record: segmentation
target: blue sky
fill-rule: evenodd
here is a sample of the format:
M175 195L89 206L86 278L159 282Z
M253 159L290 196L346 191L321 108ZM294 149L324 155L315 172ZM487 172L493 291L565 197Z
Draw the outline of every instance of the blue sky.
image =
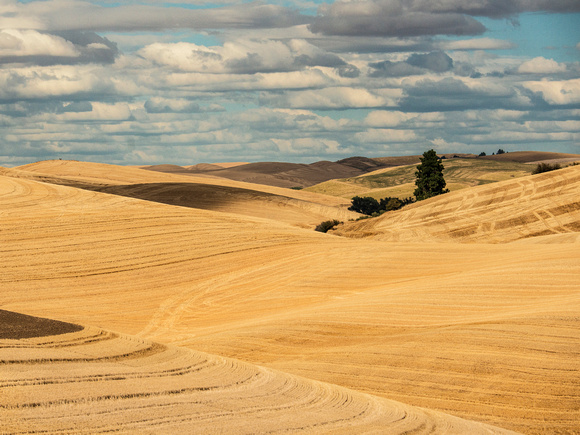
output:
M60 158L123 164L192 163L229 161L277 161L310 162L362 155L367 157L418 154L431 147L441 152L471 153L528 150L580 153L580 3L576 0L483 0L434 2L427 0L372 0L241 2L235 0L205 1L5 0L0 5L0 166L14 166L44 159Z
M580 41L580 13L560 14L532 13L520 14L518 20L520 25L513 25L507 20L497 20L487 19L482 21L489 30L487 34L494 38L509 40L516 45L512 50L506 51L503 55L531 57L544 56L562 62L575 62L580 60L580 52L576 49L574 41Z

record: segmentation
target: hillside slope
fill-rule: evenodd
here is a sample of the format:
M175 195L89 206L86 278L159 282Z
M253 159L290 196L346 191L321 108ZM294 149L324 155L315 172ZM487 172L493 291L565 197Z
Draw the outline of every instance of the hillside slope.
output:
M75 187L180 206L233 213L244 216L267 218L306 228L312 228L323 221L332 219L345 220L356 218L357 214L347 210L347 201L322 195L268 186L251 184L216 178L186 176L173 173L162 173L140 169L84 162L62 161L46 161L11 169L0 169L0 173L16 177Z
M420 409L332 385L309 380L234 360L142 340L90 327L80 331L48 336L16 339L0 338L0 368L2 372L0 404L1 431L10 433L33 432L66 434L117 432L130 433L173 433L178 430L187 433L363 433L381 431L397 434L436 429L452 434L508 434L506 430L464 420L437 412ZM31 318L20 316L19 322L29 323ZM36 323L50 324L46 319L34 319Z
M474 155L459 154L444 154L445 158L442 162L445 168L444 175L449 190L453 192L461 189L530 175L534 168L533 164L539 162L560 163L564 166L568 163L580 161L580 155L548 152L522 151L490 156L478 157ZM378 158L373 159L386 166L354 177L329 180L306 188L307 191L336 196L347 199L357 196L370 196L378 199L386 197L407 197L412 196L415 189L415 174L417 165L421 156L408 156L404 157Z
M483 233L473 240L452 236L454 230L485 211L487 207L469 209L479 202L488 202L496 220L537 211L537 205L566 206L556 218L565 225L576 221L575 195L578 167L532 177L523 186L516 180L468 189L410 206L408 211L427 218L417 220L411 229L399 226L410 242L396 243L366 238L343 238L304 230L280 222L226 213L174 206L21 178L0 176L0 254L2 258L0 308L138 336L132 342L175 345L237 359L413 405L530 434L578 432L580 393L580 293L580 249L568 238L547 243L509 243L515 231L533 233L536 223L520 223L503 232ZM122 185L124 175L107 165L100 175L106 183L107 171ZM460 218L435 223L451 206ZM386 224L381 218L352 224ZM48 383L45 391L58 395L57 385ZM448 232L432 234L429 223ZM107 405L113 409L125 400L115 399ZM371 230L378 235L387 233L380 228ZM291 410L285 418L297 417Z
M438 241L481 242L486 243L503 243L531 237L580 231L580 202L578 196L580 189L580 166L573 166L564 169L489 185L475 187L465 191L453 192L408 206L401 210L385 214L378 218L346 224L337 230L337 234L355 237L371 237L378 240L427 242Z
M73 183L90 185L104 187L114 185L145 184L150 183L185 183L204 184L252 190L308 201L317 202L325 205L336 206L348 203L338 198L301 191L244 182L215 177L188 175L150 171L140 168L121 166L90 162L47 160L10 169L0 167L0 171L12 177L30 179L76 187ZM60 179L63 183L57 183Z

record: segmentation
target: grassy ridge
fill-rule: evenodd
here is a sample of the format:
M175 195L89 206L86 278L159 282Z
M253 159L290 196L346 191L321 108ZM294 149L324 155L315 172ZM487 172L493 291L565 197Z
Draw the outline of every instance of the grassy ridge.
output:
M412 195L415 188L415 177L416 165L408 165L376 171L362 176L329 181L304 189L308 191L347 198L357 195L363 195L378 198L389 196L407 197ZM448 189L452 191L483 184L487 184L512 178L517 178L531 174L533 167L525 164L512 162L503 162L480 159L449 159L442 161L445 167L444 174Z

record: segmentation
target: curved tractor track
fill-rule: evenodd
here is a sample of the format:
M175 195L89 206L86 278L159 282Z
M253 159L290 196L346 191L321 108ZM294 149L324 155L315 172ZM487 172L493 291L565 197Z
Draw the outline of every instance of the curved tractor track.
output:
M3 433L20 434L48 433L63 434L119 432L126 433L173 433L178 430L190 433L360 433L382 431L393 433L426 433L441 429L447 433L501 434L507 431L438 413L415 408L332 385L305 379L238 361L151 342L88 327L79 331L57 335L19 339L0 338L0 392L0 415Z

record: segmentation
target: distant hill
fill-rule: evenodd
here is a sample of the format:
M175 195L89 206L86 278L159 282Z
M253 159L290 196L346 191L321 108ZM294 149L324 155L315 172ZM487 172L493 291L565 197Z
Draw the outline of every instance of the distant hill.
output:
M147 166L140 168L143 169L151 170L155 171L169 173L181 173L187 171L184 167L176 165L166 164L161 164L159 165Z
M413 155L409 156L404 156L382 157L372 159L387 167L392 167L410 165L416 164L420 163L420 159L423 155ZM476 158L477 156L473 154L457 153L438 153L439 156L445 159L460 158Z
M11 169L0 169L0 175L4 175L122 196L178 206L231 213L246 216L270 219L305 228L313 228L320 222L331 219L345 220L358 217L357 213L347 210L349 202L339 198L319 195L314 193L298 190L293 190L256 183L252 184L219 177L211 177L188 172L182 167L174 165L158 165L149 170L87 162L51 160L31 164ZM273 170L277 166L265 163L257 163L253 166ZM279 164L293 168L296 164Z
M224 168L218 165L201 163L201 164L194 165L183 168L187 171L196 172L203 172L219 170L224 169ZM146 168L144 169L149 169L151 170L153 168Z
M397 185L412 183L404 188L393 190L393 196L411 195L413 191L410 187L414 181L414 166L420 162L421 155L366 158L359 156L351 157L335 161L320 161L309 164L289 163L290 162L219 163L211 164L203 163L187 166L169 165L165 164L142 167L151 171L185 175L204 175L251 183L287 188L309 188L316 185L311 191L344 197L350 197L368 190L359 188L366 182L359 180L353 182L352 179L370 174L377 175L376 171L381 171L413 165L402 172L406 181L402 182L398 173L389 173L400 179ZM442 153L438 155L448 162L460 160L472 161L472 165L481 165L482 169L505 173L507 169L483 164L483 160L501 163L513 163L526 164L545 161L565 163L580 160L580 155L531 151L523 151L483 157L467 153ZM458 180L451 180L451 190L499 180L493 177L488 181L476 182L463 176ZM356 189L340 187L336 193L336 187L323 186L319 189L317 185L330 181L339 179L340 183L355 184ZM393 187L392 180L384 186L377 186L377 176L373 179L369 178L369 187ZM525 175L532 170L524 167L515 169L515 176ZM370 196L385 195L381 192L371 192Z
M352 157L335 162L321 161L310 164L304 164L281 162L262 162L241 164L223 167L218 164L201 164L185 167L170 165L157 165L142 168L147 170L170 173L178 173L184 175L202 175L206 174L233 180L266 185L289 188L301 188L311 186L331 179L357 176L377 169L394 166L390 163L383 163L379 160L362 157Z
M580 155L576 154L556 153L552 152L530 151L518 151L482 157L484 159L498 161L508 161L522 163L540 163L538 162L564 163L580 161Z

